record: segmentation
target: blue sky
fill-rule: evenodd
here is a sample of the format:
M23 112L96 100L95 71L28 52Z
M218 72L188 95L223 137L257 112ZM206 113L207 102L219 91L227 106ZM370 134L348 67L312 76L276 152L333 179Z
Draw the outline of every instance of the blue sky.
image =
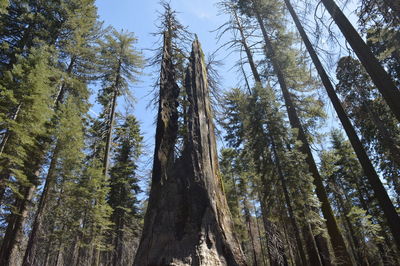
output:
M137 48L141 50L147 58L152 55L148 49L154 48L154 43L158 39L150 34L156 30L158 13L161 9L158 0L149 0L145 1L131 0L96 0L100 20L104 20L105 26L110 25L119 30L126 30L134 33L138 39ZM203 50L206 55L215 51L219 46L216 39L216 33L212 31L221 25L226 21L225 15L218 15L218 10L215 4L218 1L210 0L171 0L170 4L178 13L178 18L182 24L188 26L190 31L197 34L202 46ZM150 168L151 170L155 129L154 121L156 114L156 108L147 108L152 97L151 93L152 87L154 81L151 75L151 69L145 68L144 70L145 74L140 78L140 82L132 85L131 90L137 100L135 106L134 113L140 122L142 131L144 135L147 155L143 156L142 170L146 176ZM235 56L226 57L227 52L222 50L218 59L223 59L224 64L220 69L221 76L223 76L222 84L224 89L228 89L238 84L236 71L231 68L235 60ZM119 102L119 110L124 111L124 103L122 99Z
M126 30L134 33L138 39L137 48L143 51L145 57L150 57L151 53L147 50L155 47L153 45L157 39L150 34L155 31L158 17L157 10L161 10L158 0L97 0L96 3L100 19L104 21L105 25L110 25L119 30ZM221 44L229 38L228 34L220 43L217 43L215 32L211 32L223 24L228 18L224 15L220 15L216 6L215 7L216 0L171 0L170 3L173 9L179 12L178 18L182 24L188 26L190 31L197 34L205 54L209 54L215 51ZM145 142L145 154L140 165L140 174L143 178L141 183L142 189L146 189L146 184L150 179L150 175L154 146L155 123L156 109L147 107L152 98L151 93L153 80L150 74L151 70L146 68L140 82L132 86L131 89L137 100L135 106L134 113L140 122ZM238 54L231 54L225 49L221 49L217 58L225 64L219 68L219 72L222 78L222 89L229 89L239 85L242 79L232 67L238 58ZM327 132L334 128L342 129L339 123L334 110L328 100L325 109L329 117L321 130ZM354 26L356 26L356 18L355 14L356 6L352 0L343 11L350 19ZM338 47L331 47L324 43L324 48L339 55L342 51L340 53ZM334 81L335 64L329 64L327 71L331 73ZM313 148L322 149L326 149L330 145L325 142L321 146ZM120 111L123 111L124 107L123 101L120 101L119 106ZM344 43L343 38L338 38L342 46ZM319 92L325 95L325 91L321 88ZM218 142L219 149L224 143ZM315 153L318 162L318 152Z
M134 0L97 0L96 2L100 19L104 21L106 26L110 25L119 30L126 30L134 33L138 39L137 48L143 51L145 57L150 57L151 53L148 49L154 48L154 43L158 39L150 34L156 30L157 19L158 15L157 10L161 11L161 7L158 0L146 0L142 1ZM190 31L197 34L205 54L213 53L229 36L225 36L221 43L217 43L215 29L222 25L227 19L226 15L220 15L216 6L215 7L216 0L171 0L170 4L178 13L178 18L182 24L188 26ZM155 118L155 108L147 108L152 97L151 93L153 80L150 74L152 69L146 68L140 82L132 86L131 89L137 100L135 107L134 113L141 123L142 131L145 137L148 165L147 169L151 168L155 128L154 122ZM228 51L222 49L217 57L225 64L218 70L223 78L222 83L222 89L228 89L238 85L241 79L237 73L232 67L239 56L231 53L227 58ZM336 116L332 108L329 103L326 108L330 117L325 125L327 131L334 127L338 127ZM350 4L352 10L348 9L344 12L348 14L354 12L354 4ZM124 104L120 100L119 108L123 108ZM334 73L334 65L329 72ZM323 90L319 92L325 94Z
M152 0L143 1L133 0L118 0L114 1L106 0L98 0L96 2L100 19L104 21L106 25L110 25L114 27L118 30L127 30L134 33L138 39L137 47L142 50L146 57L151 56L151 52L146 49L154 48L153 44L158 39L150 34L155 31L156 20L158 15L156 11L161 9L158 0ZM219 45L215 39L216 33L212 32L225 21L224 16L217 16L218 11L214 3L217 1L209 0L172 0L170 4L173 8L179 12L178 17L182 24L188 26L190 31L197 34L205 54L211 53L217 49ZM154 110L146 107L151 99L150 93L153 81L150 75L151 69L144 69L145 75L141 77L141 82L132 86L132 90L137 100L135 111L136 116L142 123L143 130L146 135L146 143L151 144L148 139L154 137L155 128L153 124L155 115ZM220 69L224 76L223 83L224 87L228 88L236 85L235 74L235 70L229 70L234 60L233 58L224 58L225 65Z

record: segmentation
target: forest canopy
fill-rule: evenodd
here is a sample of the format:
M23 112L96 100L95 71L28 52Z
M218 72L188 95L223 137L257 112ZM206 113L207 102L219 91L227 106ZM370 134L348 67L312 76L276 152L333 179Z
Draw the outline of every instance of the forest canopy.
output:
M0 266L64 265L131 265L138 266L191 265L249 266L284 265L400 265L400 2L389 0L319 0L263 0L173 1L115 3L91 0L0 0ZM122 26L124 12L133 12ZM129 3L133 10L121 10Z

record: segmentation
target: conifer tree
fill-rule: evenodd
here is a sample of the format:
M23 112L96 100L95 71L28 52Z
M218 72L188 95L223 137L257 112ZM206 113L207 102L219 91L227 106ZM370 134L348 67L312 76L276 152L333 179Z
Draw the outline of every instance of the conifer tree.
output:
M351 46L373 81L379 91L394 114L398 121L400 121L400 107L397 103L400 102L400 93L394 82L390 76L381 65L370 49L360 36L340 9L333 0L323 0L322 2L345 37Z
M131 248L130 246L124 247L129 231L133 231L132 234L138 234L137 230L140 215L137 195L140 191L136 172L138 159L141 154L143 137L141 136L138 122L134 116L128 115L122 120L115 133L115 139L116 145L114 159L114 164L110 170L110 192L108 201L110 206L113 210L111 217L113 223L112 230L112 244L113 248L112 253L112 265L122 265L127 264L126 253L126 248Z
M342 95L349 114L359 132L363 137L363 141L366 146L375 159L375 163L385 175L384 175L396 192L397 196L397 201L399 202L400 189L397 177L399 173L400 157L399 158L400 150L400 134L396 119L392 115L383 101L374 91L374 87L365 71L358 61L350 57L344 57L339 60L336 74L339 82L336 87L338 93Z
M295 22L296 26L299 31L316 68L331 100L342 124L348 136L360 162L366 175L374 190L375 194L379 201L384 211L390 225L392 232L395 237L400 234L400 229L397 222L399 218L387 193L380 180L371 162L368 157L362 144L358 137L341 104L340 101L335 92L333 86L320 61L299 20L293 8L288 0L284 0ZM380 123L379 119L375 119L378 123Z
M143 60L141 55L133 46L136 40L132 33L120 33L114 30L113 30L111 35L105 35L105 40L100 42L101 56L100 62L102 82L103 87L102 92L99 98L99 102L103 105L106 127L106 134L105 147L103 161L104 174L107 175L109 167L109 161L115 116L118 96L123 95L128 97L132 97L129 91L129 85L132 83L137 81L137 76L143 63Z
M17 249L22 239L22 230L27 214L27 208L33 196L35 186L38 185L37 174L33 169L39 158L32 160L32 155L39 155L36 153L42 149L42 145L41 141L48 133L45 126L52 112L49 100L53 92L53 87L50 80L52 73L51 62L52 58L50 52L45 47L41 49L34 49L27 58L20 57L13 69L7 75L7 79L3 80L2 87L3 101L8 102L20 103L22 107L16 120L2 116L2 120L1 124L6 125L9 131L10 137L9 143L1 155L1 188L3 196L5 192L15 193L15 198L7 219L8 224L0 251L0 261L2 265L11 265L15 263ZM12 86L13 90L6 89Z

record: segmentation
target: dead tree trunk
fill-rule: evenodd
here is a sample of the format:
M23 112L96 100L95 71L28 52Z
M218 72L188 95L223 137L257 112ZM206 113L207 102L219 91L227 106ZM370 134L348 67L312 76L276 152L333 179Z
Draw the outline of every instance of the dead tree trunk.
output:
M196 39L193 44L191 56L186 78L186 86L189 103L187 133L182 154L179 158L174 159L174 149L178 126L177 100L179 93L179 88L174 79L173 67L170 56L170 42L167 34L164 38L164 50L161 69L159 110L157 124L155 153L153 169L152 184L142 237L133 265L247 265L238 242L233 235L233 228L227 203L223 191L219 171L213 122L208 94L207 78L200 43Z

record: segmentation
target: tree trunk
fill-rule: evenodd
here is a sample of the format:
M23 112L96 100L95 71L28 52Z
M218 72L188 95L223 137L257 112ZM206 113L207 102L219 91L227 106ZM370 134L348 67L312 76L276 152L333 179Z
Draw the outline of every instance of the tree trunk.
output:
M285 196L285 200L289 211L289 215L293 228L294 228L296 241L299 251L299 252L303 265L307 265L306 257L303 248L300 235L300 231L297 226L290 201L290 199L280 164L278 155L276 151L276 146L273 140L273 136L270 136L274 152L278 167L278 174L281 180ZM236 11L234 9L233 12L236 24L241 37L241 43L245 51L255 82L261 85L261 79L256 66L254 62L253 56L251 51L247 44L243 29ZM316 249L315 241L313 241L314 245L310 245L311 243L309 240L307 246L310 262L315 263L311 265L321 265L321 262L318 253Z
M288 210L289 215L289 219L292 225L295 235L296 242L302 265L308 265L306 256L303 247L303 243L301 237L300 231L297 223L290 199L290 197L286 182L281 165L280 159L276 149L275 142L272 136L270 135L272 149L277 167L278 174L282 187L284 195L286 206ZM319 261L319 256L317 260L310 257L310 261L314 261L315 262ZM320 263L316 263L315 266L320 265ZM307 248L311 248L309 245ZM308 254L311 255L313 254Z
M328 11L346 39L349 43L370 76L377 88L396 117L399 122L400 120L400 92L389 75L380 64L379 62L370 49L340 9L333 0L320 0ZM391 0L393 3L399 0Z
M318 250L317 244L315 240L311 225L308 221L305 221L305 223L302 228L304 239L307 249L308 253L309 263L311 265L323 265L323 263L322 259ZM306 218L305 214L304 215Z
M266 180L265 176L261 176L262 185L264 190L263 197L259 194L259 198L262 215L263 222L266 235L267 248L270 265L287 265L287 258L285 253L284 246L281 234L274 223L270 221L268 217L267 206L266 206L268 190L269 185Z
M318 248L318 249L323 266L332 266L331 258L329 248L328 242L325 236L322 233L315 236L315 241Z
M10 136L10 133L8 129L7 129L5 133L3 138L2 139L0 146L0 156L3 152L5 147L8 140ZM11 118L14 122L16 120L21 109L21 108L22 103L18 104L14 113Z
M258 266L259 264L258 262L256 249L253 231L252 228L252 223L251 219L252 219L250 211L249 203L248 203L246 195L245 194L243 200L244 210L244 214L245 220L247 224L248 229L248 233L250 237L251 244L253 256L253 266Z
M31 232L30 233L29 238L22 265L25 266L33 265L36 253L37 246L38 242L39 234L41 232L43 220L46 208L49 201L50 191L53 186L55 182L55 169L58 157L60 147L57 143L54 149L53 155L50 164L42 194L40 198L39 203L32 226Z
M337 224L337 222L329 202L326 191L324 187L322 178L320 175L314 159L306 136L303 128L301 124L286 84L286 81L283 73L275 57L275 53L271 42L269 36L268 36L261 16L256 8L254 8L255 13L265 41L266 47L266 51L272 62L274 71L278 79L286 106L290 124L293 129L298 129L298 138L302 143L301 149L302 153L306 155L306 163L308 164L309 170L313 177L313 181L316 188L316 193L318 198L321 203L321 209L326 222L327 227L331 242L337 259L344 265L351 265L351 260L349 255L342 235Z
M267 264L266 265L264 245L261 237L261 230L259 222L257 216L255 219L256 221L257 231L260 245L262 258L263 264L261 264L266 266ZM255 205L253 205L255 213L257 214L257 210Z
M331 82L322 65L298 18L293 8L288 0L284 0L293 18L315 66L320 76L322 82L335 109L352 146L364 171L364 173L367 177L374 191L374 195L378 200L380 206L384 213L394 238L398 247L400 247L400 219L395 208L388 195L367 154L343 108L335 92ZM395 103L400 109L400 99ZM326 0L321 1L326 3Z
M117 90L120 80L120 76L121 62L119 62L116 79L115 81L113 95L111 112L109 118L109 128L107 134L106 145L105 152L103 160L103 172L106 177L108 175L109 161L109 156L111 148L112 137L114 120L115 118L116 107L118 94L118 88Z
M232 11L234 15L236 25L241 37L241 43L245 51L250 68L254 77L254 79L256 82L261 84L261 79L254 61L251 50L247 44L246 38L244 32L244 30L240 21L240 19L235 9L232 10Z
M3 240L0 251L0 265L5 266L11 266L16 265L18 254L18 250L23 240L23 234L22 230L26 219L28 215L28 205L32 199L34 192L35 186L27 186L23 188L22 199L16 199L16 203L14 205L15 209L8 217L8 224Z
M181 157L174 161L174 149L178 127L177 100L179 93L179 88L175 82L173 74L173 67L170 56L171 46L169 37L165 34L164 41L164 50L161 69L160 86L160 96L151 191L141 240L133 265L247 265L238 242L233 236L233 228L227 203L222 188L222 182L220 178L213 123L208 93L207 78L201 48L197 39L193 43L191 56L186 78L186 88L190 105L188 112L188 129L185 138L185 145Z

